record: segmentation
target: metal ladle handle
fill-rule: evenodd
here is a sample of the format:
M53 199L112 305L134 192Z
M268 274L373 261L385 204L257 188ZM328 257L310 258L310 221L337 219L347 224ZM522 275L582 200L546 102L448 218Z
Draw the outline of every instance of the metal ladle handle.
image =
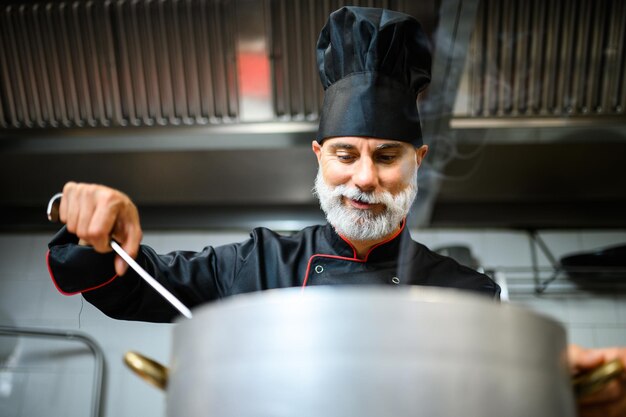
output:
M57 193L49 200L47 208L47 217L50 222L57 223L60 221L59 211L60 203L61 199L63 195L62 193Z

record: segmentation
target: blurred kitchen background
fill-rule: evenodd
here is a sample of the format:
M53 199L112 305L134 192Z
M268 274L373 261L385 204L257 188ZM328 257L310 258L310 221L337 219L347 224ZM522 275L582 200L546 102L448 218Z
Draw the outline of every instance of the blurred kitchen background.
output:
M265 226L287 233L324 220L310 191L318 167L309 146L315 135L322 94L315 66L314 44L328 14L345 4L391 8L416 16L432 39L434 55L432 84L419 101L426 141L432 149L419 173L420 192L408 223L416 240L490 274L502 286L504 298L555 318L567 328L569 341L591 347L626 344L626 275L624 258L610 269L587 265L573 272L562 257L626 244L626 2L619 0L368 0L348 2L332 0L170 0L60 1L3 0L0 14L0 172L0 413L3 417L164 415L165 396L127 371L120 360L126 350L138 350L167 364L172 326L110 320L79 297L59 295L49 277L45 261L47 244L58 226L46 224L45 205L70 180L102 183L123 190L138 204L145 232L144 242L163 252L178 249L194 250L245 239L252 227ZM21 328L21 337L10 336L6 325Z

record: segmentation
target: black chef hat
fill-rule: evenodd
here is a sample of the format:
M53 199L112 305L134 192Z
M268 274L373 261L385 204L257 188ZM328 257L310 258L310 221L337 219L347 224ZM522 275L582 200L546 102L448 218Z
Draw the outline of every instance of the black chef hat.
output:
M317 45L317 63L325 95L317 138L320 143L327 138L341 136L363 136L397 140L421 146L423 142L416 101L417 95L430 82L431 56L429 42L419 23L412 17L402 13L378 8L344 7L331 14L320 35Z

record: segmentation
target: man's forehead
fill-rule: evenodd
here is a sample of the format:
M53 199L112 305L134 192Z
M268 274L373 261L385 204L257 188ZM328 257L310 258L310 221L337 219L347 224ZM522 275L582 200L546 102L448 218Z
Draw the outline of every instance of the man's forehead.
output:
M412 145L399 141L389 139L385 139L365 137L336 137L332 138L327 138L322 145L327 146L331 149L346 149L367 148L371 150L395 148L403 148L412 147Z

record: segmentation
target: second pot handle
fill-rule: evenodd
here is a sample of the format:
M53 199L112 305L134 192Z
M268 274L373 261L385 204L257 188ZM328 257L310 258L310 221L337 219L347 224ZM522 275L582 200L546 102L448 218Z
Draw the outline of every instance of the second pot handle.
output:
M625 372L625 367L620 359L614 359L590 371L575 377L572 380L575 395L578 399L594 393L601 389L612 380L621 376Z
M124 363L137 375L159 389L164 390L167 388L169 371L167 367L159 363L136 352L130 351L124 355Z

